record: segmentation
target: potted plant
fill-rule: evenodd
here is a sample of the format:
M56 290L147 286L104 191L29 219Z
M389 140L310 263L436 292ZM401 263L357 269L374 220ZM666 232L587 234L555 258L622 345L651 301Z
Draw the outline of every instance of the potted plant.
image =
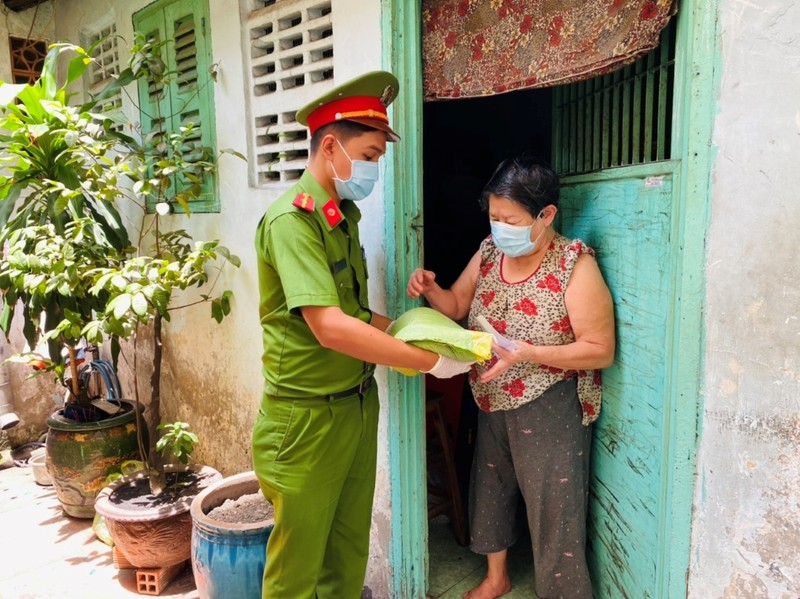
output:
M104 518L106 527L113 543L130 564L138 568L159 568L173 566L189 559L192 522L189 509L193 499L205 488L222 478L219 472L207 466L189 465L189 458L198 440L185 421L158 425L166 431L157 442L157 451L168 459L174 457L180 465L172 463L162 468L168 483L156 494L151 492L150 473L145 469L119 478L101 490L96 500L96 511Z
M118 402L110 415L92 405L87 377L82 378L78 346L85 341L84 330L109 300L109 295L92 293L91 269L124 261L129 254L129 238L115 205L119 195L114 188L101 183L99 164L112 153L117 141L106 135L103 125L88 115L93 103L74 107L68 104L67 85L59 86L56 78L57 58L65 47L61 46L49 51L40 79L32 85L0 85L0 163L4 174L0 178L0 245L4 250L0 263L0 289L3 299L0 327L8 335L16 308L22 312L22 330L31 351L14 358L33 365L35 375L50 371L66 392L65 406L74 418L68 418L62 408L52 415L50 425L59 427L62 420L67 428L47 437L64 451L49 452L48 461L52 468L54 455L59 472L51 472L59 499L68 515L91 517L93 500L109 470L123 460L139 456L132 403ZM79 77L87 63L87 54L79 52L69 65L69 82ZM62 458L69 463L69 470L61 469ZM80 437L83 445L78 449L73 442Z
M0 324L7 332L17 305L22 307L23 329L30 348L47 343L48 354L24 356L68 386L67 404L77 404L87 399L77 372L77 345L82 342L109 347L113 364L124 351L121 341L130 341L134 403L142 406L136 372L140 357L139 332L151 327L154 340L149 410L153 424L160 423L161 326L173 310L207 301L217 322L230 312L230 291L211 296L223 264L240 264L218 241L194 241L184 229L165 229L161 220L177 205L190 215L190 202L202 193L203 183L214 175L217 159L209 150L194 143L191 123L172 133L157 131L138 136L122 133L110 116L92 112L99 100L125 84L144 78L152 89L161 89L173 74L166 70L160 53L170 40L155 43L137 37L127 69L102 94L83 104L71 105L68 90L91 61L91 51L67 44L55 44L48 53L41 78L33 85L0 87L2 110L0 126L11 134L0 136L5 165L11 176L0 178L0 241L7 244L0 266L0 288L5 300ZM159 430L147 432L141 410L133 410L141 458L146 462L152 494L157 495L165 488L165 461L157 450ZM139 211L138 237L133 245L119 215ZM173 300L189 287L202 287L209 282L211 290L178 307ZM56 70L57 58L68 51L75 55L68 64L66 82L58 86ZM125 455L107 464L99 482L123 460L139 457ZM80 516L92 517L82 500ZM213 280L207 271L218 268Z
M274 527L274 514L272 506L262 495L255 472L249 471L224 478L214 483L204 490L193 500L190 510L192 519L191 554L193 572L200 599L225 599L229 597L260 597L264 570L266 563L266 548L269 537Z
M202 193L204 181L213 175L216 162L209 150L191 142L194 135L193 126L189 124L170 134L158 131L143 135L133 161L120 163L120 170L131 182L144 212L149 204L156 208L148 230L140 234L138 248L150 241L150 252L139 252L121 265L95 269L95 292L108 294L109 301L95 322L98 329L133 341L133 371L137 371L139 332L146 327L152 329L153 343L148 409L156 422L160 421L163 321L169 321L171 312L197 303L210 302L212 316L218 323L229 313L231 292L225 291L215 297L211 296L220 273L212 280L208 274L218 258L237 267L240 261L216 241L195 242L185 230L164 230L161 221L177 204L189 215L191 201ZM122 554L136 567L161 567L181 563L190 556L191 519L188 511L192 498L221 476L216 470L187 463L197 439L185 423L159 424L149 436L141 438L141 448L146 466L145 470L122 478L101 491L95 504L96 511L103 515L111 537ZM158 42L137 38L129 68L133 77L146 79L148 89L165 89L171 73L165 69L160 53L169 40ZM190 287L201 287L208 283L211 291L178 306L173 300ZM140 388L135 375L133 379L134 398L139 404ZM170 453L181 465L170 464ZM155 114L154 121L161 122L161 115Z

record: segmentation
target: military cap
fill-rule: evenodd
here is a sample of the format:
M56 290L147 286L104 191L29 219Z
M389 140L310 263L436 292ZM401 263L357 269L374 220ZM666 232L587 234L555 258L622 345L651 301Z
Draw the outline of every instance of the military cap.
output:
M390 141L399 141L400 137L390 128L387 107L397 96L399 89L399 82L393 74L385 71L373 71L360 76L338 86L301 108L296 115L296 120L303 125L308 126L311 134L324 125L343 120L349 120L386 132Z

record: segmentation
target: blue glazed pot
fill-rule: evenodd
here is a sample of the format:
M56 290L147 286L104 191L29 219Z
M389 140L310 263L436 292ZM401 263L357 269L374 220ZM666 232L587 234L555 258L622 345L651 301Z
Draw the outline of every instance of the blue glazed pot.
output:
M266 561L266 545L274 524L273 519L248 524L222 522L209 518L208 513L229 499L235 500L244 495L261 492L255 473L251 471L225 478L204 490L193 500L190 510L193 524L192 529L191 552L193 572L200 599L261 599L263 573Z

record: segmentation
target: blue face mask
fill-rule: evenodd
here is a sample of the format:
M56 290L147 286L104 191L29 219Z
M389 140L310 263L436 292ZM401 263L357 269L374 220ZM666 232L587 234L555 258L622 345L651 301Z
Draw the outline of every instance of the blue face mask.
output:
M517 257L526 255L532 253L536 248L538 243L547 228L544 227L536 239L532 241L530 236L534 225L523 226L511 225L491 220L490 225L493 242L502 253L510 257Z
M332 168L335 175L333 179L336 192L341 199L347 199L355 201L362 200L370 195L379 176L379 170L378 163L362 160L352 160L345 150L337 138L336 141L351 163L351 177L347 180L341 180L338 176L332 162L330 162Z

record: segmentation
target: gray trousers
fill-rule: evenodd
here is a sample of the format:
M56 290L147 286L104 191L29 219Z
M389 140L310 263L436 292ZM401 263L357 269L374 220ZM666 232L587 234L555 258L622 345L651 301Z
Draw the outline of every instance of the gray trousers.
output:
M511 547L518 539L516 516L520 497L524 500L532 545L536 591L539 599L592 599L591 583L585 557L587 504L592 427L581 425L582 413L577 394L575 378L554 384L537 399L514 410L488 413L481 411L478 416L477 437L470 487L470 511L471 549L478 554L494 553Z

